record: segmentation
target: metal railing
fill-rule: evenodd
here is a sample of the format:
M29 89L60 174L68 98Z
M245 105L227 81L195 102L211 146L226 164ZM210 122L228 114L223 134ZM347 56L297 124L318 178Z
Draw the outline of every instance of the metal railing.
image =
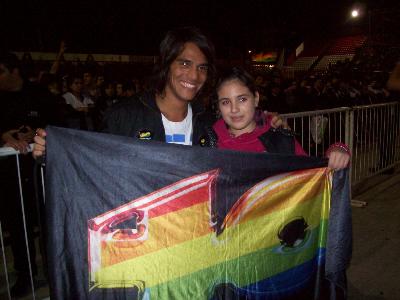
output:
M22 173L21 162L21 158L18 151L11 148L0 148L0 168L2 168L2 175L0 179L2 182L1 188L6 188L5 184L10 183L9 180L5 183L5 176L10 175L11 179L17 178L17 184L19 203L10 204L10 201L15 201L17 197L12 197L7 199L3 198L5 194L3 189L1 201L7 202L7 207L3 202L3 209L7 209L7 214L10 214L9 218L23 218L20 220L14 220L12 226L18 225L23 226L24 238L24 245L19 245L25 248L26 254L22 259L27 261L28 267L29 282L28 293L24 295L24 299L37 299L32 265L36 263L30 260L35 258L28 247L35 247L34 238L33 236L28 237L28 234L33 235L33 228L28 228L31 224L28 220L30 214L37 213L27 208L26 203L26 199L24 199L24 189L25 179ZM5 230L1 218L0 220L0 240L1 250L0 271L0 299L12 299L11 288L12 283L17 278L18 274L11 266L11 262L20 259L14 256L15 252L11 250L6 241L8 241L12 244L16 236ZM15 157L15 170L9 168ZM15 212L16 209L20 209L21 215ZM11 174L14 170L16 174ZM30 171L33 175L33 170Z
M312 156L324 156L325 152L329 146L336 142L346 143L349 147L352 153L351 176L351 181L353 187L368 178L392 168L400 162L400 104L396 102L381 104L331 109L288 114L282 115L287 121L289 125L296 134L298 140L308 154Z
M353 126L352 131L354 132L353 137L354 156L352 169L353 173L353 184L361 183L365 179L392 168L400 161L399 141L400 125L400 105L396 102L389 103L354 107L351 118Z

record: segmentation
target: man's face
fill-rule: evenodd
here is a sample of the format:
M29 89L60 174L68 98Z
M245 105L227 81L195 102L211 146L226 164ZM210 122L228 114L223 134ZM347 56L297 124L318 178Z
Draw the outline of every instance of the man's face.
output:
M73 92L75 94L80 94L82 89L82 80L78 78L77 79L76 77L70 86L71 92Z
M124 92L123 91L123 84L121 83L117 83L116 88L116 95L119 96L123 96Z
M83 75L83 83L84 85L88 85L92 83L92 80L93 78L91 73L85 72Z
M110 97L114 96L115 90L114 86L112 84L108 84L105 88L104 90L106 95Z
M96 80L96 85L99 87L103 84L105 80L103 76L98 76Z
M207 78L208 66L208 62L205 56L199 48L194 43L190 42L185 44L183 50L172 63L170 67L169 76L165 90L167 99L174 98L180 101L192 101L204 84Z
M10 70L2 63L0 63L0 90L3 91L19 91L22 87L23 81L19 73L18 69L13 69L10 73Z

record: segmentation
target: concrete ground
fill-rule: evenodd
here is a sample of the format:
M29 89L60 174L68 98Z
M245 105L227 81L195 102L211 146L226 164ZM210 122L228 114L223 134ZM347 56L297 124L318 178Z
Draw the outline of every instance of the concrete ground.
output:
M364 191L360 194L353 196L353 199L365 201L369 204L363 208L353 207L353 255L350 267L347 274L348 275L349 299L352 300L400 300L400 173L398 169L394 175L380 175L364 185Z

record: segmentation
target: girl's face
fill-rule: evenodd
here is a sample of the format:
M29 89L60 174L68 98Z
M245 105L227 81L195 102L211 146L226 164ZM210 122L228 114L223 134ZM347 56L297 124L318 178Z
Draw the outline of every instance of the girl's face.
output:
M218 97L218 106L222 117L226 124L228 125L230 133L236 136L253 131L257 125L254 117L256 108L259 101L259 95L257 91L254 95L246 85L236 78L225 82L221 85L217 91Z

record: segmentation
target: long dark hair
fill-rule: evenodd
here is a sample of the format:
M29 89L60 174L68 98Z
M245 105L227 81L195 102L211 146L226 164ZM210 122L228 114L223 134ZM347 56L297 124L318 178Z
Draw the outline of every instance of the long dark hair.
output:
M220 76L218 78L215 89L216 93L218 91L222 84L228 81L234 80L238 80L244 84L250 91L254 96L258 90L254 79L252 75L243 69L239 67L233 67L231 68L226 70L222 72Z
M171 64L183 50L186 43L191 42L195 44L199 48L206 58L209 66L207 76L207 80L197 96L204 95L210 88L214 80L216 71L215 62L215 52L214 47L210 40L198 29L194 27L182 27L169 31L160 44L160 53L158 63L154 71L153 80L153 87L156 93L161 94L163 93L167 83Z

